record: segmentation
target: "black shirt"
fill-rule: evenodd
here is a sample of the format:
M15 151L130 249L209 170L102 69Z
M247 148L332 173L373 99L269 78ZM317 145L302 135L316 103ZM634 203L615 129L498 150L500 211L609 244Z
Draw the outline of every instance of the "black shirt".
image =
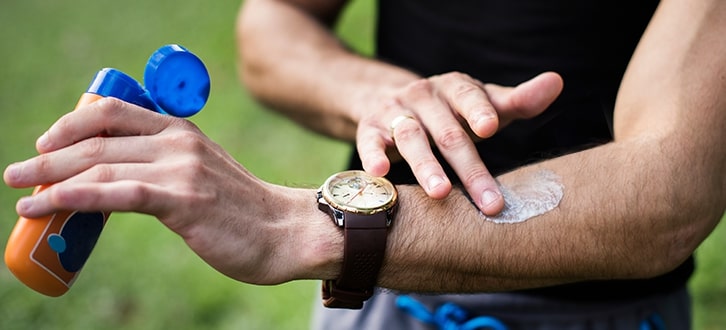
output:
M542 114L534 119L517 121L504 128L493 137L476 144L480 154L491 173L496 175L530 163L595 146L612 140L612 117L616 93L626 67L633 52L658 3L652 0L642 1L615 0L605 1L561 0L464 0L452 1L430 0L385 0L379 2L376 51L378 58L425 76L455 71L466 73L483 82L514 86L546 71L557 71L564 79L564 89L560 97ZM602 300L638 297L682 287L694 270L692 258L672 272L653 279L585 282L526 291L530 293L565 299L586 300ZM395 183L413 185L416 181L407 164L401 162L393 165L388 178ZM458 178L441 156L437 155L454 184ZM358 156L354 153L350 164L351 168L362 168Z

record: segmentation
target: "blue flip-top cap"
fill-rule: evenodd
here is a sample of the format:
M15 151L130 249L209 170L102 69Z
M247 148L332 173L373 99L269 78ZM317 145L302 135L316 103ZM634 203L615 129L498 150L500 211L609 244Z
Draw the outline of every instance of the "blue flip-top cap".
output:
M94 78L88 88L86 92L97 94L104 97L114 97L137 105L153 111L162 112L149 93L143 86L134 79L126 74L116 69L110 68L104 68L97 72Z
M202 61L196 56L185 48L179 45L171 44L162 47L152 54L148 61L144 74L144 84L153 99L164 112L179 117L187 117L195 114L203 108L208 98L210 90L210 80L208 72Z
M144 81L145 87L128 75L116 69L110 68L105 68L97 72L87 91L105 97L115 97L159 113L168 114L178 117L187 117L195 114L203 108L208 98L210 89L210 78L208 72L200 59L183 47L178 45L165 45L152 54L147 63L144 74Z

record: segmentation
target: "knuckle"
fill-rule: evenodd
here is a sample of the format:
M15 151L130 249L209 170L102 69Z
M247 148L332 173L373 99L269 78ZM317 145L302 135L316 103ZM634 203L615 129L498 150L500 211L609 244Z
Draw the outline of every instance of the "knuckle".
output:
M163 118L169 121L170 121L170 125L176 125L182 129L182 130L187 131L194 134L197 134L201 132L201 129L194 123L188 120L171 116L164 116Z
M490 173L482 166L472 166L467 169L465 169L460 177L463 183L469 186L475 182L479 181L490 180Z
M463 147L472 142L468 135L464 130L459 127L448 127L450 128L443 129L435 139L438 146L442 151L449 151L457 149Z
M457 81L466 80L472 80L472 78L467 74L460 72L456 71L452 71L445 74L441 75L441 79L447 82Z
M520 111L527 108L526 103L526 99L520 95L522 94L517 93L512 93L512 94L509 99L509 104L511 108L517 110L517 113L522 113L526 111Z
M118 115L119 111L117 110L125 106L125 103L121 100L116 98L110 97L105 97L93 103L96 106L90 111L94 111L99 113L101 118L112 118Z
M89 171L90 179L96 182L109 182L113 181L115 176L113 170L110 165L106 164L97 164L92 167Z
M188 173L188 175L192 184L201 180L206 176L206 172L207 168L205 162L201 159L197 157L190 157L183 162L177 165L186 173Z
M38 173L51 173L51 170L53 166L53 162L48 154L42 154L38 156L37 157L35 161L35 171Z
M111 97L106 97L101 99L93 103L97 104L97 110L107 112L114 112L116 108L122 107L125 103L121 100L117 98Z
M82 141L79 145L81 157L87 159L96 159L100 158L103 154L105 149L105 138L93 138L87 139Z
M189 157L185 157L175 162L168 165L168 169L170 172L175 174L178 179L174 184L181 188L177 191L194 191L200 182L207 182L207 179L212 175L210 169L202 158L191 156Z
M404 94L413 97L427 97L433 94L434 87L432 81L429 79L421 79L410 83L406 86L404 90Z
M424 176L428 173L432 173L433 172L440 167L438 163L435 158L420 157L422 158L417 158L412 161L409 161L409 163L414 172L417 173L423 174Z
M54 186L53 188L48 190L48 201L53 207L62 209L66 207L69 202L73 200L73 196L77 193L71 189L66 188L58 186Z
M125 208L129 210L146 210L148 206L152 199L150 190L146 184L138 183L130 185L128 188L128 193Z
M411 123L403 123L397 126L394 132L395 138L398 141L405 141L413 139L424 135L423 129L418 123L411 120L405 121Z
M206 144L204 140L200 135L192 131L188 130L180 130L166 135L166 139L165 143L169 146L173 146L175 148L180 148L191 152L198 153L206 149Z
M453 90L453 96L458 98L462 98L471 96L475 96L481 93L481 89L477 86L473 84L469 83L459 83Z

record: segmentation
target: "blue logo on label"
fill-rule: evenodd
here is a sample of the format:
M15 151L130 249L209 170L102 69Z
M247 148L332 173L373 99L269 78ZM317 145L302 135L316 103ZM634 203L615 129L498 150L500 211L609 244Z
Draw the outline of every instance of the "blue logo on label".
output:
M69 272L77 272L82 268L94 247L100 235L104 225L104 214L99 212L87 213L77 212L67 219L60 233L48 235L47 242L51 249L57 253L62 267Z

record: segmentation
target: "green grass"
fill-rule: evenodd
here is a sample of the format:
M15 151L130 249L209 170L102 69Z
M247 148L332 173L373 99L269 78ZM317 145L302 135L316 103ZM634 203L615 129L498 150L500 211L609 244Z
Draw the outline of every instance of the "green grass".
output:
M118 1L104 0L70 1L4 0L0 6L0 109L1 166L35 155L34 141L54 120L71 109L95 72L111 65L141 80L145 63L151 52L163 44L178 43L188 47L204 60L212 76L212 92L207 108L192 119L207 135L220 144L253 173L270 182L299 186L316 186L331 173L343 167L349 147L303 130L285 119L260 107L244 91L236 75L233 29L238 3L231 1ZM61 298L49 298L35 293L18 282L3 265L0 269L0 329L302 329L307 325L311 304L318 303L317 282L304 281L271 287L252 286L228 279L210 268L188 249L182 240L149 216L115 213L111 218L93 254L72 290ZM692 283L698 329L716 329L726 325L726 264L721 256L726 236L726 227L721 225L699 252L699 271ZM348 13L339 31L353 47L366 53L371 53L371 1L358 1ZM15 200L30 190L14 190L0 184L0 244L4 245L17 217L14 211Z

